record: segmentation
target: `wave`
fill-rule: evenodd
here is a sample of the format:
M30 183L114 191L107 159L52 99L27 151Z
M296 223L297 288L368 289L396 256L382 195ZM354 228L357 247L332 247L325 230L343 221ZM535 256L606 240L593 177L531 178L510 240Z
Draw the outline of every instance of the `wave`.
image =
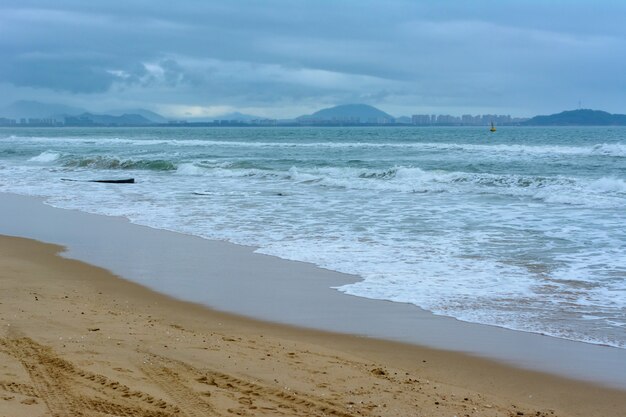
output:
M503 154L512 155L565 155L596 156L626 158L626 144L618 143L602 143L584 146L546 145L468 143L458 142L451 143L400 141L380 142L352 141L348 142L334 141L322 142L292 141L258 141L190 139L131 139L112 137L92 138L86 139L82 137L27 137L9 136L6 141L27 142L43 142L47 144L64 145L94 145L158 146L175 147L211 147L282 148L315 148L324 149L343 148L366 149L410 149L426 151L441 151L474 152L484 155L494 154L499 156Z
M175 174L181 175L196 176L203 176L225 178L265 178L290 179L291 175L289 171L281 171L273 169L263 165L259 165L253 162L243 161L201 161L197 162L189 162L179 164Z
M177 166L172 162L165 160L136 160L130 159L122 160L117 158L97 156L95 157L86 157L82 158L65 160L63 166L67 168L83 168L121 170L140 170L163 171L172 171L177 169Z
M368 191L410 193L443 193L463 195L484 195L489 194L537 200L552 203L598 207L612 207L626 204L626 180L613 177L603 177L596 179L589 179L561 176L548 176L459 172L451 172L440 170L424 170L420 168L399 166L380 170L346 167L322 167L310 168L292 167L288 170L271 170L260 167L241 169L235 164L221 163L212 164L182 164L176 173L191 175L200 175L223 178L248 178L253 181L271 178L292 183L298 186L313 186Z
M552 192L567 191L574 193L623 196L626 192L626 180L614 177L603 177L596 179L585 179L576 177L483 173L437 170L425 170L418 167L396 166L385 169L372 169L352 167L303 167L293 166L287 170L271 169L263 164L246 161L229 162L219 161L202 161L198 162L180 164L176 173L187 175L203 175L224 178L262 177L273 177L304 184L319 184L327 186L351 189L373 189L406 192L423 191L450 192L513 193L521 196L525 195L532 196L535 192L548 190Z
M620 143L616 144L601 144L593 146L592 150L592 154L609 156L620 157L626 157L626 145L623 145Z
M195 176L202 175L206 173L207 171L201 167L197 166L196 164L190 163L183 163L178 166L176 172L177 174Z
M487 145L461 144L459 150L466 150L482 152L489 151L496 151L500 153L535 155L568 155L591 156L599 156L626 157L626 146L619 143L613 144L597 144L590 146L573 146L551 145L521 145L513 144ZM451 149L442 143L441 149Z
M624 145L618 144L567 146L484 143L409 143L396 136L394 143L360 143L357 136L344 143L299 143L295 137L284 143L280 137L264 142L194 140L188 137L183 140L65 138L72 146L58 148L59 138L22 147L17 141L8 145L24 153L6 158L8 164L2 176L16 181L0 181L1 190L44 195L55 205L112 215L126 215L131 221L150 226L260 247L259 252L317 264L324 267L363 276L361 285L339 288L354 295L412 303L435 312L465 320L625 347L621 280L625 270L620 256L624 235L619 226L626 201L626 176L609 176L609 172L622 172ZM53 179L68 175L63 169L50 169L50 165L110 170L141 169L142 189L123 194L108 188L93 194L91 187L70 187ZM613 320L590 323L598 332L583 330L568 334L572 322L550 321L550 311L601 314ZM401 156L423 152L437 156L429 166ZM514 171L481 159L503 157L506 168L510 159L524 160ZM523 162L537 159L540 165L544 155L547 163L563 158L548 169L528 168ZM252 147L319 147L314 152L274 148L257 155ZM599 157L580 171L569 168L587 155ZM599 337L608 328L617 328L618 340ZM557 250L539 263L534 253ZM359 147L358 152L331 151L343 147ZM399 147L394 152L377 152L382 147ZM222 143L219 153L204 147ZM32 157L49 163L24 162ZM577 278L590 282L567 284ZM559 169L561 162L567 162L567 170ZM361 153L363 147L377 148ZM615 207L613 211L594 208ZM445 165L447 170L430 168ZM602 284L594 288L593 279Z
M610 177L604 177L590 183L587 188L591 191L595 192L604 193L615 193L626 194L626 181L618 178Z
M61 155L59 153L51 151L45 151L38 155L29 159L30 162L46 163L53 162L59 159Z

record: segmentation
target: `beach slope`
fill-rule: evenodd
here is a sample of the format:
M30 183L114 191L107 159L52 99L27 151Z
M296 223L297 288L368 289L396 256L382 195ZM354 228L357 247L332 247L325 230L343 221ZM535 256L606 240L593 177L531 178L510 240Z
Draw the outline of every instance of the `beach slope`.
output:
M276 325L216 312L198 305L175 300L117 277L100 268L58 256L61 247L20 238L0 237L0 416L228 416L233 415L336 416L621 416L626 408L625 392L509 367L482 359L403 344Z

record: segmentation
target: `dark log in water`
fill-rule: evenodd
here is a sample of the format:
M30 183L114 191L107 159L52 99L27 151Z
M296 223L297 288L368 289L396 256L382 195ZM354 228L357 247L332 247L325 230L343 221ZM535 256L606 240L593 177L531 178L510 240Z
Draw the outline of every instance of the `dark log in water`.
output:
M129 178L129 179L109 180L89 180L89 182L108 183L133 183L135 182L134 178Z
M122 179L113 179L91 180L86 180L68 179L64 178L61 180L65 181L82 182L90 182L105 183L124 184L135 183L135 179L134 178Z

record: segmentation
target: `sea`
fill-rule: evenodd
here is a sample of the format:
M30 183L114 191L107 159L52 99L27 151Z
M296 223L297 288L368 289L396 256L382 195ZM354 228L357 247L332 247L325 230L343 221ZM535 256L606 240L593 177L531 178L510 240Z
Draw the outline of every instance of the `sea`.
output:
M84 128L0 128L0 192L42 197L48 205L110 216L122 216L140 225L257 247L259 252L360 276L358 281L335 290L355 296L413 304L436 314L472 322L626 349L626 127L500 127L494 134L484 127L380 127ZM88 180L132 178L136 184L102 184Z

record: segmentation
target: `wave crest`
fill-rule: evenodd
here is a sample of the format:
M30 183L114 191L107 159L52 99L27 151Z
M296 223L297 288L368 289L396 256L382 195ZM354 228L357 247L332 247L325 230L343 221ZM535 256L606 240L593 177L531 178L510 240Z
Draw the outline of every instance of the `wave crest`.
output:
M44 163L53 162L59 159L60 158L60 154L56 152L52 151L45 151L38 155L29 159L30 162Z
M67 160L63 164L64 167L75 168L85 168L119 170L140 170L163 171L172 171L177 169L177 166L172 162L165 160L136 160L130 159L122 160L117 158L98 156Z

